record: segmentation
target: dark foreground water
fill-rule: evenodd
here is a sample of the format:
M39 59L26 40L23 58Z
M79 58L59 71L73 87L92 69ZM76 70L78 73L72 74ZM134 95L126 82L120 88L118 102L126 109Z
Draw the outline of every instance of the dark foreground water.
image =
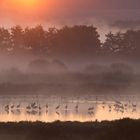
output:
M31 123L27 122L13 123L0 123L0 140L95 140L140 140L140 120L134 120L124 119L126 120L121 120L110 122L100 122L102 123L96 122L88 122L84 123L76 122L61 122L47 123L35 122Z

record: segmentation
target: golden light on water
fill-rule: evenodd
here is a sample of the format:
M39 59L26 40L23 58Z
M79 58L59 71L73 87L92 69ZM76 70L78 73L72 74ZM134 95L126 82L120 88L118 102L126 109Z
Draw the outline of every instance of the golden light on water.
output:
M40 96L21 96L17 97L17 96L0 97L0 122L13 122L28 121L32 121L53 122L58 120L63 121L77 121L81 122L94 121L98 120L99 121L108 120L108 121L121 119L125 118L138 119L140 118L140 106L139 97L135 98L129 97L116 97L117 101L110 97L106 98L106 100L104 96L98 97L98 101L95 97L76 99L78 98L69 98L53 96L49 97L44 95ZM89 108L94 108L90 111ZM77 104L78 108L76 109ZM59 104L59 108L57 108L58 106ZM16 107L19 106L19 108ZM36 108L33 107L36 106ZM67 104L67 109L66 107Z
M139 119L140 114L140 110L138 110L135 112L130 112L132 111L125 112L122 114L121 112L117 112L112 110L110 113L108 110L108 108L107 108L103 110L101 105L98 105L96 110L94 114L90 115L87 111L82 110L78 112L73 111L75 110L70 110L67 112L66 112L63 110L59 110L59 115L57 114L55 110L51 109L46 115L45 109L41 114L32 115L32 114L30 115L26 113L26 110L21 110L23 111L19 114L14 114L12 113L8 114L4 113L4 112L0 114L0 122L14 122L27 121L36 122L34 121L49 122L53 122L58 120L63 121L76 121L83 122L94 121L98 120L99 121L108 120L108 121L121 119L126 118Z

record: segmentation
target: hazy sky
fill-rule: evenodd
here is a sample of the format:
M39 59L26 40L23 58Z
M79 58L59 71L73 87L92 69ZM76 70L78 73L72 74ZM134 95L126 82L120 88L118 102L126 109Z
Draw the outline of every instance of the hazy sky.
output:
M112 28L114 30L118 28L122 30L122 29L127 28L132 28L136 27L140 25L140 0L0 0L0 25L3 26L12 26L16 24L27 25L33 25L40 24L40 23L47 26L56 26L78 24L92 24L96 26L98 26L100 32L104 33L105 32Z

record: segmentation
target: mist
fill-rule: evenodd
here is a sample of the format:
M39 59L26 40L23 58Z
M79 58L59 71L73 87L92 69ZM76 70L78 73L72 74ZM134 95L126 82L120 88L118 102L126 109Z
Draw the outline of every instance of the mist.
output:
M140 78L139 79L140 74L139 72L140 66L129 61L123 61L115 59L111 61L102 60L98 60L90 62L80 63L82 64L72 61L64 61L57 59L53 59L39 58L33 57L20 60L20 64L18 60L11 59L6 58L7 60L4 65L1 61L0 64L1 65L0 72L0 87L1 95L42 95L47 95L70 96L75 95L79 96L86 95L106 95L104 94L110 95L110 94L114 95L119 94L121 95L138 94L140 90L139 88Z

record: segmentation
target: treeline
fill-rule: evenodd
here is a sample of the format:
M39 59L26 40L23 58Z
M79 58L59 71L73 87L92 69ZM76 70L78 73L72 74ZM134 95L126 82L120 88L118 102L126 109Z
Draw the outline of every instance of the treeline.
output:
M101 43L100 36L98 32L96 27L92 26L78 25L70 27L66 26L62 27L63 28L58 29L54 27L53 28L49 28L46 30L40 25L37 26L32 28L30 27L22 28L22 27L18 25L11 28L12 29L8 29L1 27L0 30L0 52L3 52L9 54L24 53L28 53L42 55L49 55L61 57L63 56L70 57L74 57L76 56L83 57L106 56L114 56L118 55L125 56L139 56L140 54L140 30L135 31L133 30L129 30L124 33L119 32L114 34L110 32L106 35L106 39L104 43Z

